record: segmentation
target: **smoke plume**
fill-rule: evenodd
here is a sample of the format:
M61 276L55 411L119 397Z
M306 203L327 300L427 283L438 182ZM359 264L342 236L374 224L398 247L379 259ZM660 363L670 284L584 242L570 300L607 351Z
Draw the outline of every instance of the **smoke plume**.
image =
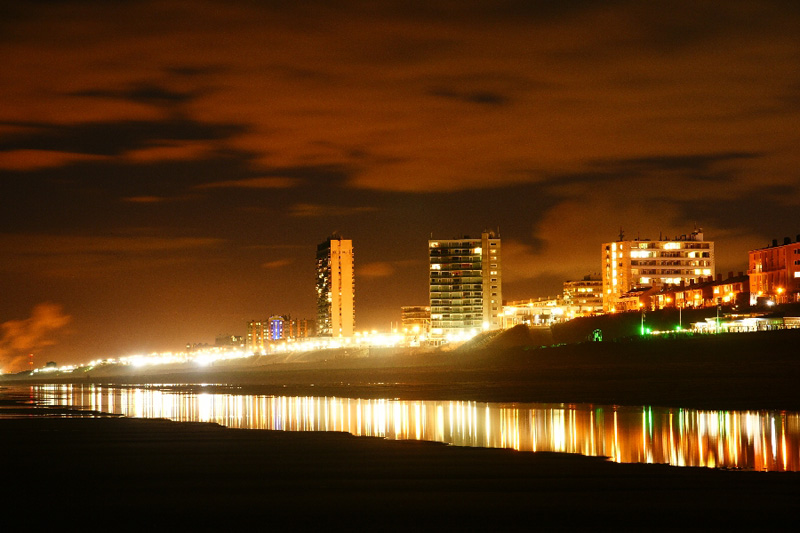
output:
M4 372L17 371L24 369L28 355L39 351L46 347L54 345L57 332L66 326L70 321L71 317L64 313L61 306L53 303L43 303L34 307L31 318L19 320L11 320L0 324L0 371Z

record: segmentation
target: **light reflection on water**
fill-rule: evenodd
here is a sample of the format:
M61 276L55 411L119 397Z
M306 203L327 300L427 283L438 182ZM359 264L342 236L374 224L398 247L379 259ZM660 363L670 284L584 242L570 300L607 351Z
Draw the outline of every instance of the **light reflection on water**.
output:
M461 401L407 401L380 399L376 400L327 397L279 397L252 395L198 393L166 388L125 388L71 385L42 385L31 387L32 395L47 406L73 406L132 417L163 418L179 421L215 422L226 427L291 431L341 431L360 436L437 441L459 446L507 448L523 451L549 451L608 457L617 462L668 463L672 465L781 471L800 471L800 413L776 411L713 411L578 404L504 404Z

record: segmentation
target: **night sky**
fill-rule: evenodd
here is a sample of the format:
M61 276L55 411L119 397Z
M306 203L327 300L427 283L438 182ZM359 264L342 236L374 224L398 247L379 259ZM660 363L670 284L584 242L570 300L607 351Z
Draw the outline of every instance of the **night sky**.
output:
M697 223L716 244L718 272L746 270L747 251L800 232L800 2L716 2L354 1L332 2L178 1L65 1L2 3L0 16L0 370L17 369L31 351L38 362L79 363L95 358L180 348L187 342L212 342L217 334L244 334L246 321L279 313L313 319L315 246L335 230L355 243L357 329L386 328L399 318L399 306L427 304L427 239L479 234L483 228L499 229L503 239L504 299L557 295L564 280L600 272L600 245L618 236L650 238L689 233Z

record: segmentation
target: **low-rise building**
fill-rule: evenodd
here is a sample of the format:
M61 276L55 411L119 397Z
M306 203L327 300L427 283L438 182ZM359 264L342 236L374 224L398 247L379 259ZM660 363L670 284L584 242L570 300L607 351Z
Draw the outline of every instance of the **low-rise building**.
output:
M795 302L800 301L800 234L798 234L794 243L789 236L784 239L783 244L779 245L777 240L772 240L772 245L761 249L748 251L748 268L751 303L755 305L761 301L771 301L775 303Z
M603 283L601 275L588 275L580 280L572 280L564 282L563 287L563 300L564 304L569 310L568 314L575 316L587 316L602 313L603 309Z

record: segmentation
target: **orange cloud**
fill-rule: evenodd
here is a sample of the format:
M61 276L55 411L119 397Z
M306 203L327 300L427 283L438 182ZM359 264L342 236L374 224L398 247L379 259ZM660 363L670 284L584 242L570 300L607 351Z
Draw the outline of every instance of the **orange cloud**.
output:
M191 160L204 158L202 157L213 150L213 146L206 142L168 142L164 141L158 145L131 151L124 154L125 158L133 162L150 163L155 161L182 160Z
M30 171L45 168L50 168L64 166L72 163L84 161L96 161L106 159L102 156L68 152L28 149L16 150L0 152L0 170L25 171Z
M300 183L300 179L287 177L258 177L253 178L215 182L199 185L194 188L199 189L222 188L242 188L265 189L281 189L294 187Z
M353 207L303 203L299 203L292 206L289 210L289 215L295 217L310 217L333 216L345 216L357 214L377 211L377 208L368 206L353 206Z
M395 268L391 263L385 262L373 262L357 267L356 272L358 276L370 278L377 278L388 277L395 273Z
M279 269L289 265L293 262L291 259L280 259L276 260L270 261L262 263L261 267L267 269L273 270L274 269Z
M121 200L131 203L141 203L145 204L152 203L158 203L168 200L164 197L152 196L136 196L134 197L126 197Z

